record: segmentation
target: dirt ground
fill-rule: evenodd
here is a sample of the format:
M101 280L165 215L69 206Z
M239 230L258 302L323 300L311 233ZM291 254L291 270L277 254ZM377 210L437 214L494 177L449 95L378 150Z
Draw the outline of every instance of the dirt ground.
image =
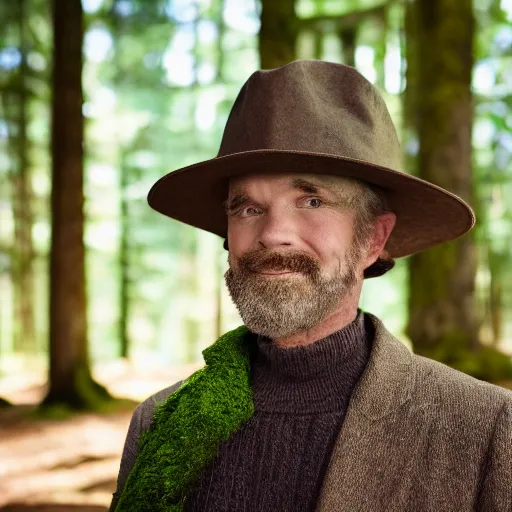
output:
M39 420L35 422L24 417L24 413L35 408L46 393L45 375L26 375L18 374L0 378L0 396L16 404L16 408L0 411L0 512L63 512L70 511L93 512L105 512L110 504L115 487L123 447L130 419L137 402L191 374L198 366L172 368L154 367L136 368L124 362L118 362L113 365L105 365L93 372L95 378L107 387L113 395L134 400L134 406L126 411L104 414L80 414L66 420Z

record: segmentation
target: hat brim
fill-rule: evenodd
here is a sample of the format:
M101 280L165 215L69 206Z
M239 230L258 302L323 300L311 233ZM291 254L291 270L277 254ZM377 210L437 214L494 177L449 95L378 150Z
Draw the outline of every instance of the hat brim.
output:
M475 216L470 206L457 196L437 186L408 174L357 160L326 154L268 149L242 152L215 158L188 166L165 175L153 185L148 195L148 203L154 210L176 220L227 238L227 218L222 205L228 194L230 177L256 173L294 173L333 174L353 178L376 185L384 190L387 196L389 209L397 214L396 225L385 247L392 258L403 257L456 238L471 230L475 223Z

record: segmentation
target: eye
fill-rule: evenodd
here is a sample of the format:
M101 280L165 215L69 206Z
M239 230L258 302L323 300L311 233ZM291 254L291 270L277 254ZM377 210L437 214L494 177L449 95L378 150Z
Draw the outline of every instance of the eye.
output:
M244 209L240 210L239 214L243 214L250 210L258 210L257 208L251 207L247 207Z
M262 211L259 209L254 207L248 206L246 207L241 209L237 212L234 214L237 216L247 216L247 215L251 216L251 214L247 212L251 210L258 211ZM301 200L313 201L317 201L321 204L313 208L314 209L318 209L318 208L323 202L324 201L317 197L308 196L306 196L301 198Z
M309 201L317 201L321 203L322 205L323 203L323 202L320 198L316 197L307 197L306 199Z

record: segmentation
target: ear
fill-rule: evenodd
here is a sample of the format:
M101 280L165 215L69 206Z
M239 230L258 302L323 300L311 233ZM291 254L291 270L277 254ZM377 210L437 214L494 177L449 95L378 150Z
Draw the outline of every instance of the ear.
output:
M367 256L365 260L365 268L371 265L376 261L383 251L386 244L396 224L396 214L392 212L387 212L380 215L374 220L374 229L368 249Z

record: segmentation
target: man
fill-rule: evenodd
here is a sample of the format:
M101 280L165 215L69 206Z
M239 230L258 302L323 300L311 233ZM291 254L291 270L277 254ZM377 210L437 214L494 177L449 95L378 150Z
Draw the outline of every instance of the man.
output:
M217 158L167 174L152 187L148 204L165 215L220 235L229 243L229 269L225 275L228 290L245 324L221 337L203 352L206 366L187 379L155 394L137 407L130 423L111 511L179 510L196 511L512 511L512 393L414 354L388 332L378 318L357 308L364 278L378 277L392 268L393 260L453 239L471 230L475 220L471 208L452 193L401 172L399 143L386 106L375 88L352 67L314 60L300 60L270 71L257 71L245 83L231 110Z

